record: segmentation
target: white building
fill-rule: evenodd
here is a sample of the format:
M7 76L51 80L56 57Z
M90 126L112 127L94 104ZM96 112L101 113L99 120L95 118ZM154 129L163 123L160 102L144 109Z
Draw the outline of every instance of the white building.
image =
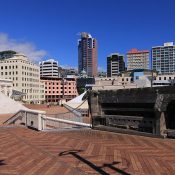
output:
M28 103L40 103L44 101L45 99L44 91L45 91L45 84L40 82L40 71L39 66L38 66L30 61L28 59L25 55L17 53L13 51L2 51L4 52L0 52L0 78L7 79L11 79L13 82L13 89L27 94L24 96L23 100Z
M92 90L109 90L122 89L137 88L137 85L136 84L132 82L132 77L126 77L116 76L112 78L107 77L109 78L95 78L95 85L92 85Z
M9 97L13 94L12 93L13 81L9 79L4 79L0 78L0 92L4 94Z
M164 43L164 45L162 46L158 46L152 47L152 69L157 71L162 74L171 74L175 73L175 45L173 45L173 42L167 42L169 43Z
M159 75L156 77L154 77L153 84L154 88L156 86L170 86L175 85L175 74L168 74L170 75L166 74L168 75Z
M50 60L43 61L39 63L40 67L40 76L43 77L54 77L58 78L59 77L58 68L58 61L56 61L53 59L48 59Z

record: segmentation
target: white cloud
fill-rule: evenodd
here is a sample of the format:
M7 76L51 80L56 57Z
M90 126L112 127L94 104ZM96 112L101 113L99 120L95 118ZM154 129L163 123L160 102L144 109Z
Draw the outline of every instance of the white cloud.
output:
M4 33L0 33L0 51L9 50L13 50L17 52L23 53L24 55L28 56L28 58L32 61L37 62L41 60L45 55L46 57L47 52L44 50L37 50L36 46L32 43L28 42L25 41L25 42L18 41L14 39L9 38L9 36L8 35Z

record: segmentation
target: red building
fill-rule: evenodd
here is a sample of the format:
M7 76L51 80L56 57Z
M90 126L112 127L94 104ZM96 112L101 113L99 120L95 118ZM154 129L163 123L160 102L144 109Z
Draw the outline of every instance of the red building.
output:
M41 81L45 83L45 98L47 103L60 103L60 100L63 100L68 101L74 98L78 95L77 90L76 83L76 79L74 78L61 78L45 77L41 77Z

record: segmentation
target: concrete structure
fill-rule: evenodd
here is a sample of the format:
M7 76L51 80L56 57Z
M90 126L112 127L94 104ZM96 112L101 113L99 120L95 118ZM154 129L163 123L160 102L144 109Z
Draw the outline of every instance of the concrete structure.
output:
M140 69L149 69L149 52L148 50L144 50L140 51L136 49L132 49L128 52L127 53L127 70Z
M92 90L111 90L124 89L137 88L137 84L136 84L132 81L132 77L122 77L118 76L117 78L117 76L114 78L95 78L95 84L92 84L91 87Z
M147 88L115 90L103 90L93 91L89 92L89 101L93 128L97 129L122 132L129 133L141 134L150 135L165 136L170 133L175 135L175 119L174 115L175 111L175 87L170 86L168 87L161 87Z
M59 77L58 68L58 61L56 61L53 59L48 59L50 60L43 61L39 63L40 67L40 76L43 77L57 77L55 78Z
M123 55L119 55L119 53L114 53L110 55L107 57L107 77L114 77L118 75L119 75L119 73L125 70L124 56Z
M159 75L156 71L145 69L133 69L135 70L130 70L122 72L121 74L115 77L111 78L95 78L95 83L93 84L89 84L88 87L93 90L114 90L121 89L140 88L149 87L168 86L175 86L175 74Z
M168 75L158 75L155 77L154 78L153 83L153 87L160 86L175 86L175 74L170 74Z
M24 96L23 100L28 103L40 103L44 101L45 100L44 93L44 83L42 86L40 83L40 73L39 66L38 66L30 61L29 60L25 55L17 53L13 51L3 51L5 52L0 52L0 77L4 79L11 79L13 82L13 89L27 94L28 95Z
M83 32L81 34L81 38L78 42L78 71L80 75L81 71L85 70L88 76L93 77L97 76L97 40L90 35L90 34Z
M151 87L151 83L153 82L154 77L158 76L157 75L157 72L155 71L143 69L133 69L135 70L132 70L121 72L118 76L105 78L95 78L95 84L93 85L91 85L91 89L94 90L110 90L125 89L136 88Z
M175 49L175 45L174 47L173 42L168 42L170 43L164 43L164 46L158 46L152 47L152 68L153 70L157 70L160 74L168 74L175 73L175 53L174 55Z
M61 100L63 100L67 101L72 99L76 97L77 96L76 79L74 78L57 78L45 77L41 77L41 81L45 84L45 94L46 102L48 103L52 103L59 104Z
M10 97L12 94L13 81L9 79L4 79L0 78L0 92L1 92L7 96Z

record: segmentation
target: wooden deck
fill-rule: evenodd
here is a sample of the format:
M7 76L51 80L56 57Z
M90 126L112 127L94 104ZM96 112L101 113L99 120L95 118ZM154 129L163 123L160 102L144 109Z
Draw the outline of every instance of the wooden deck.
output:
M171 175L175 174L175 140L167 139L150 138L146 137L122 134L110 133L101 131L89 130L91 129L50 132L39 132L20 127L11 127L7 128L1 127L0 130L0 175L76 175L84 175L88 174L95 175L129 175Z

